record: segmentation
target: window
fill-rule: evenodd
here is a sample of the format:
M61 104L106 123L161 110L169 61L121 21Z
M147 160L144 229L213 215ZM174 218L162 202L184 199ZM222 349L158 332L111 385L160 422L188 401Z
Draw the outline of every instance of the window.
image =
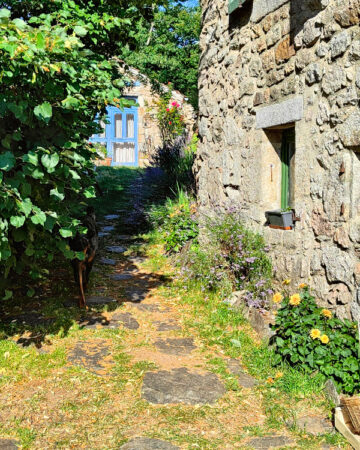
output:
M228 0L228 10L229 14L231 14L239 8L241 8L243 4L244 4L246 0Z
M296 129L293 128L283 131L282 137L281 154L281 209L286 209L292 206L292 194L293 190L294 176L295 134L295 130Z

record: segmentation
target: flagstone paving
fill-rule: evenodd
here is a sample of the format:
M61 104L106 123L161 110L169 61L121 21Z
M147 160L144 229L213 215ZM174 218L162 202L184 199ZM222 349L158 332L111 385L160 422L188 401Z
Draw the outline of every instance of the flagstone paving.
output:
M178 368L171 371L167 371L149 372L145 374L142 389L142 397L151 403L156 404L172 404L183 403L192 405L203 404L212 404L226 393L225 387L214 373L208 373L202 374L188 371L186 368Z
M109 375L114 363L111 353L111 342L104 339L88 339L85 341L80 341L69 351L68 360L71 364L84 368L98 375L102 376Z
M25 380L26 392L0 392L0 403L7 406L0 414L0 420L13 413L15 420L21 415L32 418L32 426L40 431L26 448L73 448L138 450L216 449L322 448L317 446L300 447L284 425L274 430L266 427L266 413L262 404L261 383L250 375L238 359L229 359L216 344L209 346L196 329L189 330L186 325L188 314L184 305L179 307L177 299L163 297L160 288L167 279L162 273L151 272L147 265L148 258L142 256L145 249L129 246L129 251L120 243L135 240L131 234L118 235L113 231L102 239L87 299L88 311L78 313L74 328L64 340L58 339L52 348L49 344L40 358L51 358L57 347L65 346L63 367L55 368L48 379ZM0 439L0 450L12 450L17 448L17 441ZM48 318L38 314L25 316L36 324L49 323ZM104 227L114 226L120 215L112 214L105 217ZM29 399L21 406L25 411L13 410L22 397ZM132 195L137 196L141 187L133 187ZM69 304L71 311L76 310L76 300ZM223 368L215 371L214 360ZM303 425L309 428L309 423L304 418ZM50 431L49 423L56 424Z
M0 450L15 450L19 448L19 442L15 440L11 439L0 439Z

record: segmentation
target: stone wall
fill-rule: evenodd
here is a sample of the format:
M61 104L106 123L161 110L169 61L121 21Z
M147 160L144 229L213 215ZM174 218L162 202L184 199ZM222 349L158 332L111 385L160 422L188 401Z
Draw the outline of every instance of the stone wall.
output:
M201 208L210 208L215 204L238 204L245 222L263 233L271 248L277 281L291 277L294 281L310 283L321 303L333 309L343 318L360 311L360 116L359 107L360 85L360 0L248 0L229 17L227 0L202 0L203 24L201 43L199 118L200 145L196 167ZM295 181L291 192L292 204L300 220L292 231L274 230L265 225L265 211L280 208L281 159L280 152L282 131L290 125L294 126L296 146L293 174Z

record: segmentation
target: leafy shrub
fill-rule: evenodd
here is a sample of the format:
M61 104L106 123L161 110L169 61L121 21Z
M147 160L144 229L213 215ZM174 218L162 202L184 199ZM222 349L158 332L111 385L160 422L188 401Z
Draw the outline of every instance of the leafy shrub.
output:
M121 82L114 63L108 61L107 57L89 51L83 43L92 38L93 26L79 18L70 17L69 11L66 27L59 24L59 12L39 16L30 15L30 24L21 19L12 19L10 9L0 9L0 58L2 70L2 82L0 88L0 138L2 146L0 157L0 289L8 299L12 294L6 279L13 274L28 273L32 279L39 278L46 261L51 261L57 251L69 258L75 257L66 240L79 230L79 217L86 202L95 195L93 161L97 153L87 142L88 137L100 130L94 118L104 112L107 104L125 105L129 103L117 99L122 92L114 86ZM113 18L108 16L104 18L104 25L112 24ZM95 20L102 21L102 16L98 14Z
M195 182L192 169L195 159L197 144L197 135L193 136L189 144L187 142L187 138L183 135L171 143L165 143L163 146L156 149L152 156L151 162L153 166L161 168L168 177L168 184L173 187L178 185L187 190L194 192L195 188Z
M166 251L173 253L179 252L187 242L197 238L199 230L195 216L196 212L196 206L193 200L187 193L179 189L175 200L167 198L165 205L154 206L150 209L149 216L149 220L152 225L161 232L165 243Z
M267 298L272 292L270 288L270 281L272 273L272 265L266 253L267 250L262 236L248 229L242 224L238 213L234 210L229 210L224 213L220 213L214 218L208 218L205 225L203 246L191 250L192 254L186 257L188 269L185 269L190 277L201 280L205 288L214 290L221 289L226 296L233 289L246 291L245 296L249 305L263 309L267 304Z
M349 320L341 320L335 317L329 310L318 307L315 302L307 287L303 287L299 294L291 295L278 293L274 295L274 301L282 304L276 316L276 322L273 328L276 333L274 337L275 350L277 354L276 364L284 360L294 366L299 366L308 373L319 372L326 379L331 378L337 386L345 392L351 394L360 391L359 343L357 333L357 325Z

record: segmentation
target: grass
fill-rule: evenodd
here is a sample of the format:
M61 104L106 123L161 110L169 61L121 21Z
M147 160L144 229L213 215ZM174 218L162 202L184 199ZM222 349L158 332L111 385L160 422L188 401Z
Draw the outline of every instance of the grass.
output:
M277 433L289 435L296 440L296 448L317 449L323 442L347 448L343 439L337 434L325 435L318 438L311 437L287 423L304 411L326 414L330 413L330 406L323 396L318 380L283 366L284 376L271 385L265 382L279 370L272 367L272 351L261 343L247 322L241 315L228 309L217 294L202 291L199 284L185 285L178 272L164 252L160 234L155 232L143 235L141 246L128 247L131 254L146 254L149 260L142 266L157 275L159 282L152 293L157 300L171 309L172 318L178 320L183 327L182 336L192 336L198 347L192 369L212 371L225 383L227 393L213 406L163 405L152 405L141 399L142 380L146 372L161 369L160 365L146 356L155 350L152 344L155 335L147 313L132 312L142 325L138 330L89 330L80 328L78 321L82 314L77 307L64 307L63 302L74 294L74 286L69 283L70 271L59 264L54 271L57 278L31 301L22 299L2 306L8 313L15 314L40 310L44 317L53 318L53 322L38 328L1 324L0 329L4 334L0 347L0 438L17 438L24 449L51 448L82 448L117 449L133 436L146 436L165 440L186 449L246 448L247 438ZM142 172L135 169L113 169L103 168L98 170L100 183L105 188L105 197L96 201L95 205L99 218L117 209L130 209L131 201L125 190ZM69 365L66 353L79 341L88 341L97 338L107 339L111 344L114 362L110 376L101 377L85 369ZM226 364L226 358L238 358L248 372L259 380L259 386L251 392L241 389L235 376L230 373ZM108 280L109 268L102 268L92 276L92 292L104 287L103 295L119 296L119 287ZM20 336L40 332L46 353L41 354L34 347L22 348L14 343ZM97 314L108 315L108 307L98 308ZM116 231L123 231L123 223L120 217ZM135 351L140 357L134 360ZM125 259L119 255L119 263Z

